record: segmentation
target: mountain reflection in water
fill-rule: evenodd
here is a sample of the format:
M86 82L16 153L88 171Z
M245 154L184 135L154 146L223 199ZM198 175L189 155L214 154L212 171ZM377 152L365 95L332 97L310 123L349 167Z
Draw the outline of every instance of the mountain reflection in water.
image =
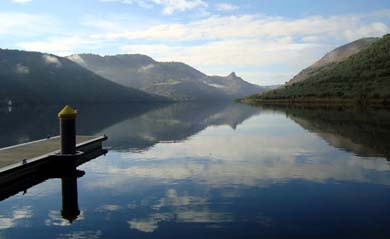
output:
M27 190L27 194L10 197L0 202L0 238L33 238L38 235L42 238L180 238L260 238L386 238L390 236L388 228L390 207L388 201L390 189L389 139L390 135L390 112L382 110L370 110L363 112L341 109L323 109L272 107L266 108L220 102L215 104L183 103L152 105L113 106L107 105L79 107L78 129L81 134L107 134L109 138L105 145L111 149L106 157L101 157L84 164L79 168L86 172L83 177L65 180L65 186L73 192L64 194L74 195L65 203L59 180L48 180ZM11 112L1 112L0 145L4 146L56 134L58 125L55 108L27 110L14 108ZM18 117L32 113L39 114L39 119L26 122ZM61 212L62 205L68 205L68 214ZM46 124L39 123L43 119L48 119Z
M92 135L107 134L110 138L107 146L115 150L144 150L160 142L175 142L185 140L210 126L229 125L233 130L244 121L252 116L268 111L281 112L308 131L313 132L335 147L348 151L360 156L390 158L390 111L378 109L379 110L358 111L340 108L271 107L261 107L255 108L243 105L224 102L219 102L214 104L198 103L152 104L112 105L81 105L78 109L80 113L78 117L78 133L82 135ZM6 107L0 111L0 147L4 147L56 135L58 135L58 122L57 115L58 107L49 107L45 108L14 108L10 113ZM35 115L26 122L25 115Z
M273 107L272 110L280 111L304 128L315 133L333 146L353 153L359 156L368 157L384 157L390 160L390 111L382 109L367 109L362 111L345 108L309 108L301 107L297 108L291 107Z

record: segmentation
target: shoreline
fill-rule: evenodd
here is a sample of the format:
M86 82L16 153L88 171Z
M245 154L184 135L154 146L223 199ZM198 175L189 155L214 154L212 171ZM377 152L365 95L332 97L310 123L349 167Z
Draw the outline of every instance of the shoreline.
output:
M303 106L311 106L315 107L315 106L338 107L371 107L386 108L390 108L390 99L354 99L350 98L346 99L333 97L331 98L306 97L304 98L278 99L249 99L247 98L243 99L239 99L238 102L239 102L251 105L280 105Z

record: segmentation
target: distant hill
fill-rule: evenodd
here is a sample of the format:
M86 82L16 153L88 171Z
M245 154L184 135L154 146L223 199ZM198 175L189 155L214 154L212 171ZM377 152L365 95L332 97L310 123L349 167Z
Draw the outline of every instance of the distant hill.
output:
M374 42L380 38L363 38L347 44L337 48L328 53L323 57L312 65L302 71L291 79L287 84L291 84L299 82L305 80L311 76L313 76L319 72L324 68L334 63L342 62L352 55L353 55L368 47Z
M160 100L162 97L153 96L138 90L127 88L106 79L92 72L65 58L43 53L0 49L0 105L11 103L14 104L54 104L77 103L107 103L120 102L151 101Z
M170 99L182 101L191 100L201 100L232 99L246 96L264 91L264 88L247 82L233 73L225 77L213 76L208 76L188 65L178 62L158 62L147 56L135 54L133 55L127 54L123 55L105 56L90 54L70 55L68 58L99 75L124 86L131 87L150 93L170 98Z
M349 54L338 54L344 56L331 59L330 54L315 64L326 66L321 67L313 74L309 74L303 79L294 83L287 84L283 87L261 94L251 96L246 99L248 101L266 101L295 102L316 102L320 101L349 102L353 102L390 103L390 35L386 35L378 40L365 40L357 41L358 43L374 41L365 48L343 60L338 60ZM342 52L340 49L346 49L350 46L346 45L335 52ZM352 45L357 45L355 41Z

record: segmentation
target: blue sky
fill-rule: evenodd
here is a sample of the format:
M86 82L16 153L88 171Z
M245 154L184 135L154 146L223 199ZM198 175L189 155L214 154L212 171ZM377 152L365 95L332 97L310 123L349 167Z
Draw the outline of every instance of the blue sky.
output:
M318 59L328 51L340 45L363 37L380 36L390 32L390 1L336 0L319 1L321 0L260 0L256 1L212 0L58 0L0 0L0 48L19 49L46 52L64 56L77 53L116 54L123 53L135 53L146 54L160 61L181 61L189 64L208 74L215 75L226 75L233 71L246 80L262 85L277 84L285 82L302 69Z

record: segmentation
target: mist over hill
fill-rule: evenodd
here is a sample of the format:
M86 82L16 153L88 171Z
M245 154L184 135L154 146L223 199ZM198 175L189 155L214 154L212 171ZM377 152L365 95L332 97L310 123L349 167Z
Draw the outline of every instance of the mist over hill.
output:
M184 63L176 62L158 62L147 56L136 54L115 55L111 56L103 56L92 54L81 54L68 56L69 59L94 72L99 75L124 86L135 88L150 93L166 97L173 100L183 101L196 100L212 100L233 99L247 96L256 93L263 92L265 88L249 83L237 76L234 72L225 77L217 76L209 76Z
M104 78L92 72L65 58L49 54L45 54L37 52L29 52L25 51L0 49L0 105L9 104L46 104L95 103L103 103L151 101L156 101L163 100L163 97L154 96L138 90L125 87Z

